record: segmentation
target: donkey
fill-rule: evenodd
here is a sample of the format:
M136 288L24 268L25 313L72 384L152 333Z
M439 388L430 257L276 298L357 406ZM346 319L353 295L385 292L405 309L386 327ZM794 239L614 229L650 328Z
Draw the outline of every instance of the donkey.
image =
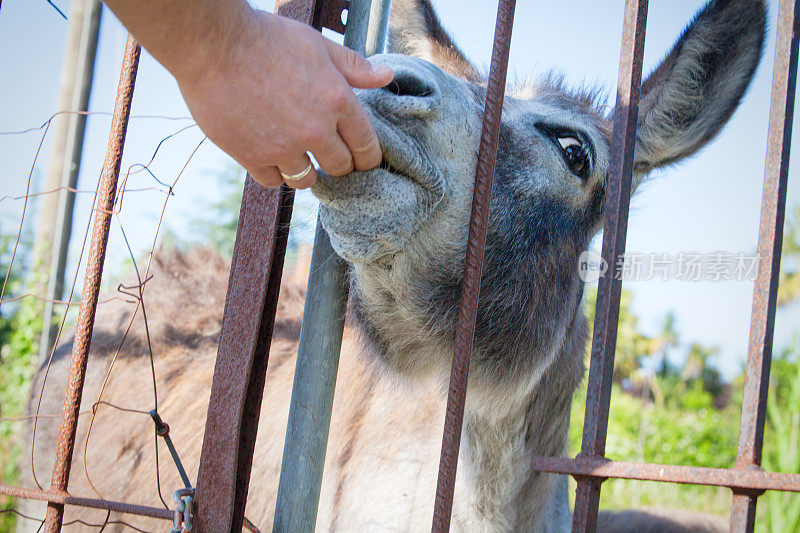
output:
M345 355L340 369L318 519L320 530L421 530L430 527L445 387L449 375L485 89L483 78L447 35L428 0L394 0L390 25L390 53L372 58L395 69L395 80L383 89L356 92L372 120L381 143L383 162L378 169L337 178L321 174L312 191L320 201L320 216L334 248L350 267L350 321L361 340L364 365ZM562 532L571 528L565 477L532 470L531 456L565 454L571 399L583 376L587 326L581 307L583 285L578 273L578 258L602 226L613 112L605 114L593 93L570 91L555 78L544 78L509 93L503 111L453 513L454 530ZM712 0L698 13L660 65L643 83L637 128L633 191L652 170L693 155L716 135L735 110L753 76L763 50L766 5L763 0ZM169 391L159 409L173 424L173 437L186 464L197 465L213 351L219 324L207 307L221 305L222 283L181 311L171 294L196 292L192 285L224 270L216 260L179 255L178 259L161 258L150 288L169 323L151 334L157 368L164 368L159 389ZM285 304L278 316L246 514L259 525L271 523L285 422L301 290L289 288L294 304ZM129 434L106 433L87 449L86 466L103 496L155 498L149 422L140 418L128 425ZM725 527L712 518L647 511L602 515L601 531L721 531ZM99 363L117 348L107 340L131 314L109 305L98 320L93 357ZM102 398L114 404L145 402L122 377L115 377ZM116 361L132 368L143 352L141 324ZM171 476L173 487L181 486L162 453L162 483ZM354 333L347 330L343 354L355 349ZM102 381L90 362L89 388ZM85 492L86 484L79 475L70 490ZM47 385L45 399L61 394L56 385ZM103 410L119 424L126 415ZM37 443L37 456L48 456Z

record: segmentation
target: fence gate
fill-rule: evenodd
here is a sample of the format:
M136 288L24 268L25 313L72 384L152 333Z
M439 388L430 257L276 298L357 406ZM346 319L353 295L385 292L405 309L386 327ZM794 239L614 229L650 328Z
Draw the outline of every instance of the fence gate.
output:
M732 491L731 532L753 532L757 497L766 490L800 492L800 474L769 473L760 469L781 252L798 53L798 1L780 0L758 252L761 259L754 294L736 467L724 469L612 461L604 458L621 290L621 276L607 275L599 280L581 453L576 458L535 457L535 470L573 475L578 483L572 531L595 531L602 481L618 478L729 487ZM197 483L195 529L201 532L241 530L293 199L291 188L264 189L248 177L245 183ZM303 439L324 459L346 294L343 262L329 259L333 253L318 223L300 344L293 402L304 401L321 415L311 422L292 407L275 519L276 531L312 531L314 526L322 472L313 475L295 452L297 439ZM470 355L473 341L489 206L505 84L515 0L500 0L487 91L446 415L432 527L435 532L449 531ZM128 39L98 202L58 439L58 450L50 490L45 491L0 485L0 494L48 501L45 531L59 532L65 505L77 505L171 519L174 511L67 495L67 489L78 414L119 170L140 48L132 38ZM618 272L624 257L648 0L626 0L618 85L611 160L606 201L602 258ZM385 35L387 0L279 0L276 12L319 28L325 27L346 35L345 43L363 53L381 51ZM314 366L308 352L312 350L322 363ZM345 27L341 20L344 9L352 22ZM324 264L330 270L321 273L312 266Z

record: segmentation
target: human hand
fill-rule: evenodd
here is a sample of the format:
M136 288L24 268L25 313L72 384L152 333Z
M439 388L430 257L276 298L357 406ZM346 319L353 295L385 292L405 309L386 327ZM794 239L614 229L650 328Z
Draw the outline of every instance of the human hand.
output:
M275 187L284 182L281 171L289 175L302 173L309 163L307 151L312 153L323 170L330 175L341 176L355 169L368 170L381 162L381 152L375 132L367 115L351 88L377 88L387 85L393 78L392 70L382 65L372 65L358 54L327 39L308 26L276 15L253 11L228 43L216 43L217 51L203 55L208 59L193 67L173 69L183 96L195 120L210 139L247 169L254 179L266 187ZM305 188L315 184L317 175L313 166L301 180L285 180L289 187Z

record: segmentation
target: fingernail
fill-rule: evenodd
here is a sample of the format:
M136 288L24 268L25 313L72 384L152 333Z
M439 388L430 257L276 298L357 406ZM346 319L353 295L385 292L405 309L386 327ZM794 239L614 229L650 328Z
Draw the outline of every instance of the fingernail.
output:
M388 74L393 74L393 70L386 65L382 64L376 64L372 63L372 70L373 74L379 77L384 76Z

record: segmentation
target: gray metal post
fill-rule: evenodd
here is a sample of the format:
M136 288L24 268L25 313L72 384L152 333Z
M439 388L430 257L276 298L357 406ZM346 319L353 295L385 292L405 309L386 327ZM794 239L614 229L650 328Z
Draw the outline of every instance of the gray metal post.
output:
M273 527L273 532L311 532L315 527L337 374L348 291L346 265L333 251L329 239L318 218L309 276L288 422ZM344 44L348 47L366 55L382 52L386 31L389 0L350 0ZM373 36L371 46L367 48L368 35Z
M390 0L373 0L370 11L370 22L367 29L366 42L365 51L367 56L384 53L390 6Z

